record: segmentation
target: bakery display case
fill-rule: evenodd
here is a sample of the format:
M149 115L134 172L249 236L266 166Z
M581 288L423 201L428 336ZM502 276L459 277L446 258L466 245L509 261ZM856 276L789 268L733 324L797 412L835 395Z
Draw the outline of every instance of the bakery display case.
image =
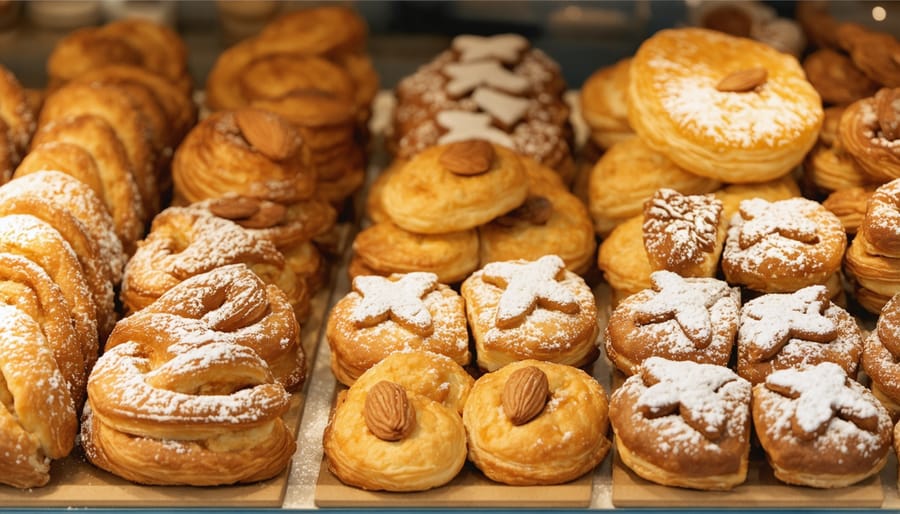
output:
M773 510L900 509L894 430L900 406L896 340L897 207L900 4L889 2L627 1L278 1L0 1L0 322L0 447L0 509L56 511L73 509L416 510Z

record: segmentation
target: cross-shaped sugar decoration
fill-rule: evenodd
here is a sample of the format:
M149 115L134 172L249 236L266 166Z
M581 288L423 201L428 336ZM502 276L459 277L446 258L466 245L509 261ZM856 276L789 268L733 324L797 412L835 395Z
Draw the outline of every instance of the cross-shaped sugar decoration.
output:
M391 319L405 328L424 337L433 332L433 324L431 315L423 301L424 296L437 287L437 277L434 273L415 272L404 275L396 281L380 276L358 276L353 280L352 287L361 297L351 313L351 319L358 327L370 327Z
M497 120L504 129L510 129L524 117L527 112L531 102L525 99L509 95L489 88L479 87L472 96L472 100L476 103L481 110L491 115L493 119Z
M792 434L803 440L810 440L826 431L831 420L835 415L853 423L862 430L873 432L877 430L879 421L878 409L872 401L867 401L859 389L851 387L850 380L842 368L835 363L825 362L803 370L791 369L779 370L769 375L766 380L766 388L798 401L791 420Z
M675 273L667 271L658 271L651 274L651 280L655 294L646 301L634 307L635 321L638 325L658 323L674 319L687 337L692 341L697 348L706 348L712 340L712 325L709 309L722 298L729 294L729 286L724 282L712 279L691 283Z
M814 342L825 343L833 341L837 336L837 328L834 322L823 315L830 304L826 287L819 285L802 288L794 293L780 294L768 294L754 299L746 303L741 310L739 333L739 343L746 346L747 355L752 361L760 362L773 358L792 337Z
M648 418L652 419L669 415L678 412L687 424L711 440L716 440L723 434L728 418L725 401L717 392L726 384L733 381L746 382L728 368L709 364L701 364L690 361L672 361L657 357L651 357L643 361L640 374L644 384L649 387L641 393L635 407ZM749 401L749 383L745 383L746 387Z
M771 202L758 198L741 201L739 209L741 217L745 220L741 228L738 242L741 249L746 249L757 244L770 235L777 234L786 238L809 244L818 243L817 224L805 215L806 209L811 201L800 198Z
M560 311L571 314L578 312L580 307L575 295L565 286L558 281L559 277L565 273L565 264L561 258L555 255L546 255L533 262L510 261L490 263L484 267L482 277L485 282L504 289L499 301L496 317L496 326L502 329L516 327L538 306L550 310Z
M460 54L460 61L465 62L477 61L485 59L496 59L507 64L512 64L518 61L522 53L530 46L528 40L518 34L500 34L487 37L472 35L461 35L454 38L451 45L453 49Z
M438 124L449 131L438 138L438 144L444 144L472 139L483 139L512 149L516 146L509 134L492 126L490 114L476 113L464 111L449 110L439 112L436 117Z
M453 98L460 98L480 86L484 85L515 94L523 94L530 88L530 82L524 76L518 75L504 68L496 61L480 61L468 63L451 63L444 66L443 71L449 79L445 87L448 94Z

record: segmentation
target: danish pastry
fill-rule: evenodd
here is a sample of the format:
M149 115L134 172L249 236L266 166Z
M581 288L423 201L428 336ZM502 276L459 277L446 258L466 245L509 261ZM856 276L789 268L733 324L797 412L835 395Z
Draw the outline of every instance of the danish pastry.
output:
M839 127L839 138L841 146L852 156L865 173L878 182L886 182L900 177L900 156L896 150L900 136L900 100L900 88L882 88L874 96L861 99L849 105L842 114Z
M866 374L871 380L870 387L872 392L891 413L892 417L896 418L900 412L900 385L897 362L900 355L900 348L897 329L900 312L900 297L895 295L881 307L875 329L868 335L865 341L861 360L861 364Z
M590 130L590 137L600 148L607 149L619 142L632 138L634 133L629 124L627 113L627 106L626 95L628 87L630 63L631 58L624 58L612 65L597 70L587 78L581 88L580 97L581 114Z
M512 485L547 485L568 482L588 473L604 460L612 444L607 436L609 407L606 393L600 384L584 371L567 365L534 360L524 360L511 363L495 371L482 375L474 384L463 411L463 419L469 443L469 459L491 480Z
M873 313L878 314L887 301L900 290L900 236L896 222L900 215L897 205L897 199L900 194L900 179L896 179L875 189L866 203L866 211L857 234L846 253L844 261L846 273L855 281L857 299L862 306Z
M871 185L868 187L852 187L835 191L828 196L821 204L838 217L848 235L856 234L865 217L867 204L874 191Z

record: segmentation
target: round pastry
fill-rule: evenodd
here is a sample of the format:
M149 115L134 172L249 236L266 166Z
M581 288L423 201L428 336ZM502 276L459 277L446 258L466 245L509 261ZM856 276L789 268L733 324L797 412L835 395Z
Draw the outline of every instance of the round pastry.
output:
M642 362L653 356L679 361L688 360L696 362L728 366L737 333L740 307L740 290L714 278L684 278L670 271L656 271L651 275L652 287L630 296L615 306L609 318L605 333L605 347L608 357L618 369L627 375L638 373Z
M755 430L776 478L786 483L819 488L837 488L854 484L878 473L886 463L891 449L892 423L887 411L866 388L847 376L839 365L831 363L822 363L805 368L777 371L753 388L752 412Z
M809 286L792 293L772 293L755 298L742 306L737 341L737 373L754 384L764 382L766 377L779 370L817 364L821 362L832 362L838 364L848 376L855 378L863 345L861 332L855 320L847 311L830 301L827 289L823 286Z
M331 350L331 369L338 380L349 387L364 372L389 354L399 351L424 350L448 356L462 366L468 365L470 360L464 302L457 292L438 282L437 276L431 273L413 272L406 274L394 274L387 278L379 276L356 276L352 282L352 291L336 302L328 316L325 335Z
M743 200L759 198L772 202L801 196L800 188L794 179L789 175L772 181L754 184L730 184L714 193L723 203L723 211L725 218L730 221L734 214L738 212L740 204Z
M895 295L886 302L880 312L875 328L865 340L861 363L864 371L871 379L871 391L891 413L894 418L900 413L900 383L898 369L898 356L900 356L900 341L898 329L900 325L900 296Z
M382 202L382 192L385 185L392 174L398 169L405 165L407 162L399 159L393 159L390 163L375 176L368 188L365 207L365 214L371 222L375 224L390 221L389 216L385 213Z
M481 225L522 205L528 194L528 183L524 166L518 156L506 148L480 140L469 140L433 147L420 153L391 175L382 192L382 205L393 222L403 229L422 234L439 234L469 229Z
M894 294L900 291L900 260L872 254L868 251L869 244L864 235L857 233L846 253L844 261L845 270L852 282L857 302L870 312L877 315Z
M862 242L867 253L872 255L893 258L900 258L900 204L900 177L876 188L867 202L865 219L859 230L860 234L863 238Z
M900 142L900 93L900 88L891 89L883 88L873 96L859 100L848 106L843 113L840 120L839 133L840 144L856 161L865 173L878 182L884 182L900 177L900 153L896 150Z
M13 74L0 64L0 156L5 154L7 158L0 157L0 180L4 182L8 181L15 167L25 154L31 137L35 129L35 114L29 104L25 89L21 85Z
M632 60L628 94L629 120L636 133L652 148L662 153L686 170L724 182L736 183L763 182L786 174L799 163L815 142L823 117L821 101L815 90L806 80L803 70L793 56L781 53L762 43L700 28L662 30L643 42ZM709 51L710 47L717 49L713 56Z
M474 273L462 283L461 292L466 304L466 313L475 345L478 365L482 370L493 371L513 361L531 359L554 362L579 367L591 364L599 354L595 341L599 332L596 303L593 293L581 277L567 270L561 257L548 255L533 261L519 260L490 263Z
M866 213L867 204L874 191L871 187L854 187L838 190L830 194L821 204L838 217L848 235L856 234L859 228L862 224Z
M408 491L421 491L444 485L457 475L466 461L466 435L461 416L474 380L459 366L448 357L428 352L398 352L390 355L363 374L349 390L340 392L322 439L328 469L345 484L369 490Z
M597 233L602 237L607 237L614 227L629 218L641 213L644 202L659 188L667 187L685 194L701 194L713 192L721 187L721 182L685 171L662 154L650 149L641 138L631 138L608 149L590 171L588 195L588 203Z
M814 187L813 194L823 192L827 193L866 185L872 183L872 177L862 169L850 155L843 151L820 143L815 146L807 155L803 163L804 176Z
M900 65L895 57L900 50L900 41L893 35L886 32L878 32L854 23L841 23L836 27L835 34L837 41L841 48L848 52L855 65L876 82L890 88L900 87Z
M643 243L643 227L644 219L643 215L637 215L616 226L612 231L599 245L597 264L605 279L612 289L611 305L615 306L622 300L631 295L651 287L650 276L653 271Z
M809 81L822 98L823 103L830 104L848 104L862 98L872 96L880 86L857 68L849 57L832 49L824 48L816 51L807 56L803 62L803 67Z
M640 369L612 393L610 400L610 420L614 431L617 451L624 464L644 479L663 485L705 490L730 490L747 479L750 444L750 411L751 385L726 367L689 361L671 361L658 357L649 357Z
M722 268L727 281L732 284L740 284L756 291L769 292L792 292L812 284L825 284L840 268L847 241L840 219L816 202L802 198L797 198L771 202L759 198L741 201L739 212L732 217L722 258Z
M606 393L598 382L582 370L561 364L532 360L511 363L495 371L482 375L474 384L462 414L469 442L469 459L491 480L512 485L547 485L568 482L588 473L603 461L612 445L607 435L609 409Z
M613 65L602 68L596 71L587 78L581 88L580 97L581 114L590 130L590 138L600 147L606 149L619 142L632 138L635 134L628 123L626 94L628 87L630 58L624 58Z

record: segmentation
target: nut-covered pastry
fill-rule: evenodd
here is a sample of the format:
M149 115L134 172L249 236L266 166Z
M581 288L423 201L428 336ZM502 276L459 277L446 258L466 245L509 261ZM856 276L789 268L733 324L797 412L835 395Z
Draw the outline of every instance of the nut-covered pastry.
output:
M684 278L675 273L667 271L656 271L651 276L653 287L628 297L613 309L606 327L605 344L607 355L616 367L627 375L638 373L642 361L654 356L680 361L684 360L728 366L737 333L740 308L740 291L715 278Z
M853 157L864 172L877 182L884 182L900 177L900 153L897 149L900 145L900 88L882 88L873 96L861 99L848 106L841 116L839 128L839 138L841 146Z
M525 360L511 363L495 371L483 375L474 383L463 413L463 420L469 440L469 458L489 479L510 485L546 485L563 483L578 478L595 468L606 456L611 446L607 433L609 408L606 393L598 382L582 370L566 365L534 360Z
M613 65L602 68L596 71L587 78L582 86L580 93L580 101L581 113L590 131L590 139L601 148L606 149L610 148L617 143L632 138L634 133L629 124L627 113L627 103L626 96L628 87L630 63L631 58L624 58Z
M395 274L387 278L379 276L356 276L352 282L352 291L338 301L328 315L325 335L331 350L331 368L338 380L349 386L364 372L389 354L399 351L424 350L448 356L462 366L468 365L470 358L464 302L457 292L438 282L437 276L431 273L414 272L406 274Z
M581 277L567 270L562 259L554 255L547 255L533 261L519 260L490 263L474 273L462 284L461 293L466 303L466 312L475 345L478 365L482 370L493 371L513 361L531 359L554 362L579 367L592 363L598 355L596 340L599 330L594 294Z
M616 448L623 463L644 479L664 485L705 490L730 490L747 479L750 444L750 413L751 385L726 367L689 361L671 361L655 356L644 361L639 371L612 393L610 400L610 419L615 435Z
M866 388L848 376L840 366L832 363L823 363L802 369L781 370L769 375L765 382L756 384L753 389L752 411L755 430L776 478L786 483L821 488L834 488L852 485L878 473L886 463L891 447L892 423L887 411Z

